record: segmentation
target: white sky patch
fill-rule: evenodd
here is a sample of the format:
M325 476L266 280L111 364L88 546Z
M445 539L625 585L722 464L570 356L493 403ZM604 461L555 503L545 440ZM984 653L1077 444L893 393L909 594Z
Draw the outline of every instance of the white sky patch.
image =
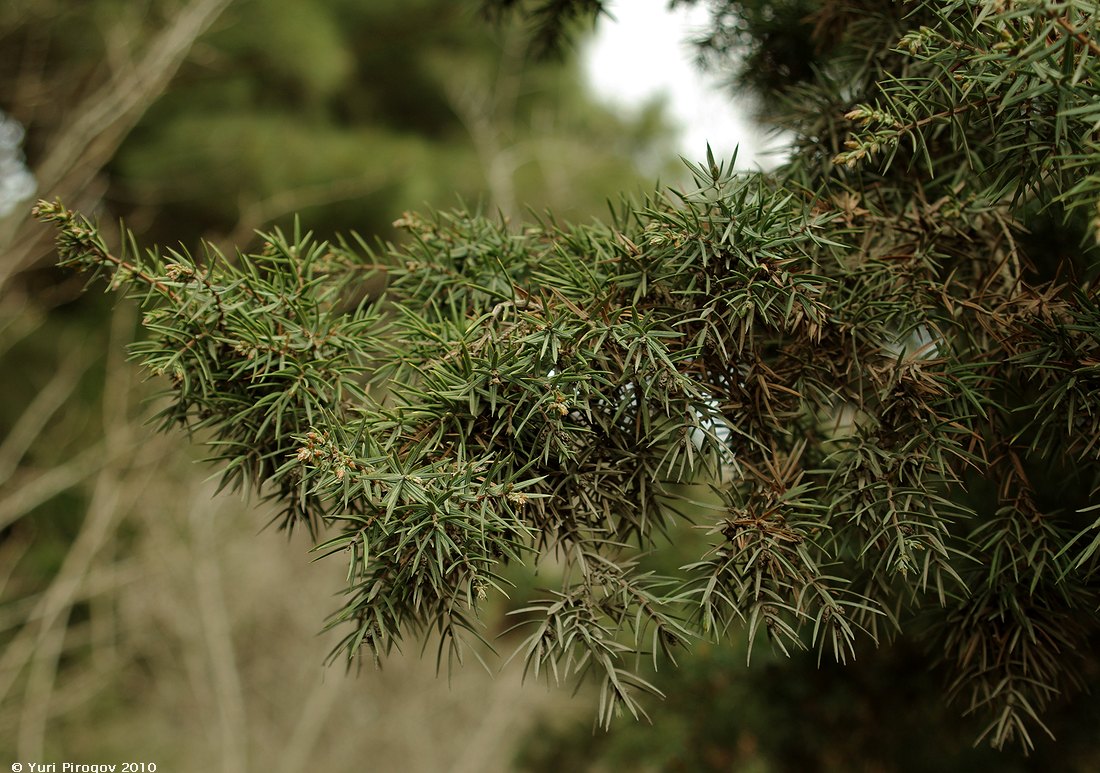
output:
M601 16L595 34L583 52L584 69L594 92L604 102L623 110L635 109L661 94L667 101L668 113L681 128L679 153L692 162L700 162L706 159L706 146L709 141L717 160L729 159L739 144L737 168L773 167L776 157L760 155L769 145L765 137L752 125L744 105L739 105L721 85L715 75L701 71L695 64L691 41L708 23L707 9L700 6L668 9L668 0L615 0L606 6L612 18Z
M0 219L14 211L18 205L32 196L36 188L36 180L25 165L21 147L24 136L24 129L20 124L0 110Z

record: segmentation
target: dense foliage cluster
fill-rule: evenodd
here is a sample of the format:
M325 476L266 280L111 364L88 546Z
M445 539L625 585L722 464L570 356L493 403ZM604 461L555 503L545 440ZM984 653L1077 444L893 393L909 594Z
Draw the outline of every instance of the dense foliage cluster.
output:
M528 633L519 649L533 671L565 675L593 671L602 687L602 721L649 689L642 659L658 663L697 636L767 638L782 650L814 647L841 661L902 634L941 658L962 708L984 716L989 741L1029 744L1047 706L1081 682L1098 629L1100 441L1100 301L1095 286L1100 188L1100 17L1094 2L1026 0L815 4L808 34L803 4L716 2L711 52L796 9L791 29L818 42L815 66L797 72L760 65L755 75L789 76L767 103L793 138L791 160L774 174L738 173L711 158L693 170L696 187L620 208L607 223L568 228L547 221L525 227L466 213L401 217L406 240L381 248L272 233L255 255L111 252L91 224L58 203L40 203L37 216L58 224L63 262L101 274L140 300L150 336L134 349L142 363L173 382L164 421L207 434L232 483L255 483L286 504L286 522L336 529L317 549L349 557L347 602L332 620L346 630L343 651L386 653L404 636L436 631L442 652L461 655L465 636L479 637L478 602L506 588L500 572L511 563L551 562L564 577L561 587L517 615ZM674 574L653 572L645 556L687 522L708 535L703 552ZM386 275L385 293L365 297L361 289L371 271Z

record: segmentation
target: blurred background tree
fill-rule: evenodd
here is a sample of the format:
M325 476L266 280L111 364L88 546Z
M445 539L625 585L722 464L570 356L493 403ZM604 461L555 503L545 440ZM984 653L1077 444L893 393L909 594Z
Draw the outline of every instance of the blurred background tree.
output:
M372 0L95 0L83 3L13 0L0 5L0 147L5 197L0 216L0 363L5 372L0 426L0 757L12 759L144 759L174 770L302 770L306 764L349 770L366 754L377 769L480 770L502 767L540 706L560 704L560 697L474 672L456 675L450 690L415 653L359 680L321 667L332 641L315 638L328 610L316 603L339 588L340 573L309 563L309 538L257 532L274 516L267 508L218 497L186 444L149 438L144 422L150 388L134 381L119 352L136 335L134 308L82 290L83 280L54 269L50 234L28 217L32 178L40 196L62 196L109 225L122 216L145 242L248 246L256 230L301 223L322 233L357 231L367 239L397 237L392 223L407 208L464 201L518 220L528 207L581 219L606 211L606 198L640 187L639 158L673 171L672 130L657 106L628 121L589 99L574 55L541 62L530 59L520 24L485 22L476 3Z

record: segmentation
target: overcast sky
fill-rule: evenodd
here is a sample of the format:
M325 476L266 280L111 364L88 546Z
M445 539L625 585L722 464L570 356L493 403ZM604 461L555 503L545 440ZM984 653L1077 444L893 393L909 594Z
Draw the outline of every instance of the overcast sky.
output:
M614 0L607 5L614 20L604 17L599 20L595 37L584 52L585 69L594 90L605 101L630 110L658 94L666 97L670 114L681 127L680 154L692 161L704 160L708 140L718 158L728 158L739 143L738 167L744 168L765 162L757 156L763 148L763 140L730 98L728 90L723 93L714 77L702 72L694 65L690 39L707 24L707 12L702 6L668 11L668 0Z

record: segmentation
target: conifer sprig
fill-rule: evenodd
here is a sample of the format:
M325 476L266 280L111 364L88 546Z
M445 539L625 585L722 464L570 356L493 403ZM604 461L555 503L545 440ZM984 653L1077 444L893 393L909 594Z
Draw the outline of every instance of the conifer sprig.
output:
M948 675L950 694L986 722L982 738L1029 747L1044 710L1083 680L1080 655L1095 636L1098 568L1095 510L1100 484L1100 305L1094 281L1100 260L1088 229L1100 192L1098 13L1084 0L1000 3L957 0L875 8L856 19L823 2L817 25L833 32L832 71L787 89L783 123L795 133L793 159L775 174L735 173L711 157L693 169L693 188L615 211L607 224L565 227L540 222L518 229L466 212L401 218L405 241L376 250L272 233L259 254L194 259L181 251L112 257L94 227L57 204L39 204L38 215L58 225L62 262L106 277L142 304L149 336L133 349L144 365L173 382L164 421L204 432L232 484L256 485L286 505L286 522L327 527L318 552L348 556L348 595L332 623L347 632L336 653L386 652L408 635L437 634L441 657L460 658L483 632L476 613L485 598L506 591L505 566L554 560L562 585L517 611L529 672L569 678L591 671L601 684L601 722L623 709L640 716L646 659L659 666L693 638L746 632L751 644L769 640L782 651L810 646L844 661L900 635L920 640ZM698 554L677 571L651 572L645 555L693 525L706 537ZM382 297L358 301L364 270L384 265L388 284ZM1028 232L1049 221L1079 237L1051 245Z

